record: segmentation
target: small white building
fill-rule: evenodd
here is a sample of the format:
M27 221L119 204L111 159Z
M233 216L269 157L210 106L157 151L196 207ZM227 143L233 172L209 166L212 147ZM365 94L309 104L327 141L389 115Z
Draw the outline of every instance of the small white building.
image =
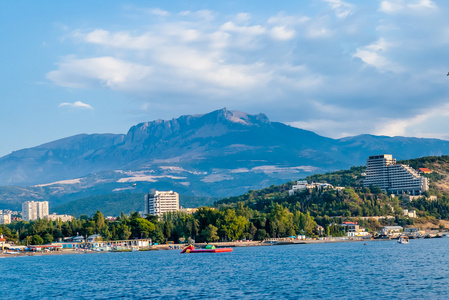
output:
M103 240L103 237L102 236L98 234L93 234L95 235L91 235L87 237L87 242L90 243L101 241Z
M411 210L405 209L403 210L404 216L406 216L410 218L415 218L417 217L416 212L416 210Z
M403 231L403 227L399 226L386 226L382 228L381 233L383 235L385 235L391 237L398 237L401 233Z

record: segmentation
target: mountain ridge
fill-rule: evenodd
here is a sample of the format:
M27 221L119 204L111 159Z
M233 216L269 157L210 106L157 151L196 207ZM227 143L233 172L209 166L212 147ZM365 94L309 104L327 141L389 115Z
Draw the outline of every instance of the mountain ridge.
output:
M20 203L28 199L53 201L57 204L96 195L122 191L131 192L130 183L135 182L139 183L135 192L144 192L152 188L178 190L186 195L209 197L225 197L307 176L312 174L344 169L356 165L364 165L368 156L383 153L392 153L396 159L402 159L449 154L449 141L430 139L365 135L335 139L321 136L311 131L301 129L277 122L271 122L265 114L252 115L224 108L206 114L194 115L185 115L175 119L144 122L132 126L126 134L80 134L40 145L36 147L19 150L0 158L0 203Z

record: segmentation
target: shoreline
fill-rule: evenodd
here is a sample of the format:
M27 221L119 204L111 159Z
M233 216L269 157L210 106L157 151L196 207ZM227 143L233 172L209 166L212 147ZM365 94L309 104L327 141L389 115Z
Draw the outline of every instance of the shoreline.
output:
M293 240L261 241L233 242L200 243L194 243L194 247L203 248L209 244L213 244L218 248L229 247L233 248L244 247L257 247L293 245L321 244L326 243L364 242L383 241L394 241L397 239L333 239L329 240L323 239L324 240L317 239L319 240ZM2 254L0 251L0 258L9 258L33 256L64 255L91 254L109 253L132 252L131 250L109 251L96 251L92 250L88 251L72 250L72 249L46 252L27 252L15 254L8 254L5 250ZM166 244L162 245L154 245L149 248L140 249L138 252L168 250L181 250L188 244L171 244L169 245Z

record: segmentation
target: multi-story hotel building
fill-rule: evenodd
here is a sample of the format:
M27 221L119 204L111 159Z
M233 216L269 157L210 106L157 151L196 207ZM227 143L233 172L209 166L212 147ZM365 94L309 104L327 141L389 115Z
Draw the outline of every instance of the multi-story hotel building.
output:
M22 219L25 221L30 221L44 218L44 217L49 215L49 202L47 201L37 202L31 201L27 201L22 204Z
M179 210L179 194L175 192L171 191L153 191L145 195L145 214L155 215L160 217L166 212L175 211Z
M407 165L397 164L395 159L393 159L392 155L386 154L380 155L370 156L367 161L366 168L366 176L364 182L364 187L377 186L381 189L390 193L399 194L419 195L423 192L428 190L428 182L427 178L420 176L417 171Z

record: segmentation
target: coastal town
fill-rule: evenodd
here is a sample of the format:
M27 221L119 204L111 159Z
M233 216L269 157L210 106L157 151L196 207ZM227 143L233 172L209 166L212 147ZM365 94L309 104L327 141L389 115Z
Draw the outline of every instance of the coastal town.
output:
M83 230L88 223L84 223L81 229L83 234L70 235L60 234L56 241L48 232L43 236L35 235L23 241L16 239L9 241L4 233L0 238L0 247L4 255L59 253L80 253L93 252L158 250L163 249L180 249L190 243L200 248L211 242L219 246L257 246L335 242L399 239L402 235L410 239L447 237L444 226L433 228L423 228L411 225L401 226L397 224L380 226L376 232L361 225L371 222L391 224L401 215L403 219L412 221L418 218L416 209L401 208L393 203L399 199L406 204L419 199L428 202L437 202L437 196L428 194L429 186L428 178L423 175L432 173L427 167L416 170L407 165L397 163L391 155L383 154L369 157L364 171L362 175L364 189L376 187L382 190L382 196L389 200L386 204L387 213L382 215L352 217L348 216L329 216L333 222L324 226L316 223L314 218L299 213L299 217L305 219L309 227L280 234L257 234L269 229L266 223L264 229L256 229L253 235L247 234L229 234L225 239L219 238L217 223L204 225L203 231L194 230L177 238L169 230L171 218L191 218L195 227L195 213L216 215L220 213L218 208L211 207L195 208L180 208L178 192L171 191L161 191L153 190L143 198L145 211L121 217L104 216L99 212L91 219L94 224L90 230ZM23 203L21 212L4 210L0 214L0 222L3 226L42 221L62 229L63 224L71 224L76 220L74 216L66 215L49 214L49 201L28 201ZM287 196L293 198L298 195L303 195L307 201L315 193L322 194L330 193L343 194L348 186L334 186L327 182L309 182L305 180L299 180L286 191ZM130 225L129 232L114 237L108 232L106 224L116 224L112 230L116 232L120 225L117 220L142 224L133 229ZM153 233L156 229L155 225L160 226L163 234L156 237ZM13 236L10 230L8 235ZM141 230L146 226L147 230Z

